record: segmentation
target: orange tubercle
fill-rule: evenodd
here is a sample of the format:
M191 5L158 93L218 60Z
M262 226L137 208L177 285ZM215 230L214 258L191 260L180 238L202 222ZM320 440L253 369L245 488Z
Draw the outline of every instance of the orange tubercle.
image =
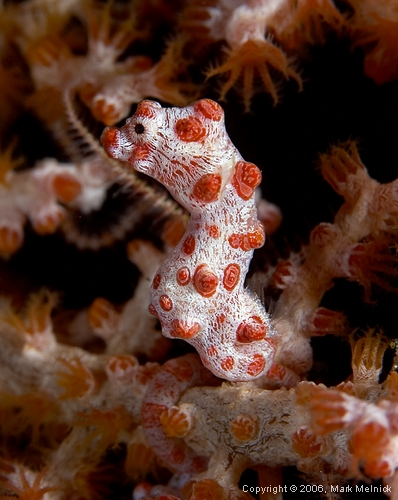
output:
M266 364L265 360L263 356L259 354L255 354L253 357L253 361L248 365L247 372L250 376L254 377L258 375L262 372L263 372Z
M196 268L193 279L194 285L197 292L204 297L211 297L216 291L218 284L218 279L216 275L212 272L206 264L201 264Z
M203 203L210 203L216 201L220 192L222 180L220 174L206 174L198 180L193 189L191 196L193 200Z
M158 273L157 273L154 278L152 284L152 285L155 290L159 287L161 280L161 275Z
M183 253L187 255L191 255L195 250L195 237L192 235L190 235L186 237L182 245L182 249Z
M282 381L286 376L287 371L286 368L279 364L275 363L273 363L267 373L267 377L271 380L276 381Z
M257 166L252 163L241 160L236 164L235 169L235 173L231 181L237 193L242 199L246 201L250 199L253 194L255 189L261 182L261 173Z
M159 299L159 302L160 306L163 310L168 312L169 311L173 308L173 303L171 298L167 295L161 295Z
M176 122L175 129L176 134L181 141L188 142L198 142L206 137L207 133L206 129L200 119L194 116L188 116L190 117L180 119Z
M176 275L178 284L182 286L186 286L190 281L191 278L189 269L187 267L183 267L178 270Z
M105 128L101 136L101 142L106 151L108 155L114 158L116 157L114 152L113 149L114 148L118 145L120 132L117 128L116 128L109 127Z
M231 263L226 267L224 271L223 282L224 287L227 291L231 291L236 287L239 282L240 274L240 267L239 265L235 263Z
M196 322L190 323L177 319L173 319L172 324L173 330L171 334L173 337L185 339L190 339L194 337L198 333L200 329L200 325Z
M255 230L248 233L246 235L242 235L241 244L241 250L247 251L255 249L260 248L264 245L265 240L265 236L264 229L261 223L259 223Z
M224 111L220 105L214 101L205 98L200 100L194 104L194 109L202 114L207 118L216 121L220 121L224 115Z
M252 316L247 320L242 322L239 326L236 333L236 341L244 343L262 340L266 336L267 328L259 316Z
M235 362L232 356L228 356L221 360L221 368L225 371L227 371L232 370L235 364Z

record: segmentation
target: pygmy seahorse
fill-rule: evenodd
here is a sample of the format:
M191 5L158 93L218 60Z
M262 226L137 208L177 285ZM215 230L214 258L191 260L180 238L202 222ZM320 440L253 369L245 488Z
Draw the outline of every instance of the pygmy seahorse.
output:
M190 106L183 108L162 108L159 103L145 100L139 104L136 112L121 129L108 127L104 130L101 141L109 156L128 163L131 167L156 179L166 187L174 198L190 212L191 216L185 235L166 259L153 279L149 311L159 318L165 337L184 339L196 348L205 366L218 376L231 381L246 381L265 375L280 382L287 374L285 369L272 363L275 351L274 332L271 326L269 318L258 298L244 288L244 282L254 249L261 247L265 239L263 227L257 218L254 193L261 180L261 173L257 166L244 160L227 135L224 124L224 112L218 104L208 99L203 99Z

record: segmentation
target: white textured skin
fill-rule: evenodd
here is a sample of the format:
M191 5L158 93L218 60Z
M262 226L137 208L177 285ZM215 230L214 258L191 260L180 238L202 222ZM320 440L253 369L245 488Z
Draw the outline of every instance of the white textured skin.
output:
M213 119L203 115L197 107L203 100L190 107L164 109L157 103L143 100L134 116L120 129L106 129L102 138L104 146L110 156L127 162L135 169L157 179L168 189L175 199L192 214L185 236L166 259L157 274L158 286L151 286L151 309L159 317L164 335L170 338L183 338L196 348L203 362L215 375L231 381L241 381L254 379L265 373L271 365L274 353L274 344L268 340L274 336L268 317L257 297L244 289L244 281L253 253L252 249L233 248L228 239L234 234L244 235L254 231L262 231L256 212L254 193L246 200L239 196L235 187L231 182L235 172L235 166L242 158L225 131L223 115L219 106L220 117ZM221 185L216 201L204 202L193 198L193 187L207 173L221 177ZM202 140L188 141L181 140L176 131L176 122L191 117L197 118L206 131ZM242 322L250 321L254 315L267 331L265 339L239 343L236 338L237 331ZM216 275L218 282L213 295L204 297L198 292L193 279L196 270L204 263L212 274L212 280ZM240 274L235 287L228 291L223 285L224 271L229 264L237 264L240 268ZM176 320L188 330L193 327L199 331L191 338L177 335L173 328ZM181 268L188 268L191 280L185 285L178 284L176 275ZM184 243L191 236L195 241L195 248L191 254L184 253ZM168 297L171 310L164 310L160 304L163 295ZM207 229L211 225L220 229L217 237L212 237ZM142 125L144 132L136 133L136 124Z

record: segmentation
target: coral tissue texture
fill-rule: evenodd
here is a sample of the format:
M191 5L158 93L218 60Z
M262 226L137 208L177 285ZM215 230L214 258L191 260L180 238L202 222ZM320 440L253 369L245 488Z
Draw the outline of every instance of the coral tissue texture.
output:
M363 496L398 499L398 321L396 315L398 224L398 4L392 0L0 0L0 497L27 500L288 500L295 497L336 499Z

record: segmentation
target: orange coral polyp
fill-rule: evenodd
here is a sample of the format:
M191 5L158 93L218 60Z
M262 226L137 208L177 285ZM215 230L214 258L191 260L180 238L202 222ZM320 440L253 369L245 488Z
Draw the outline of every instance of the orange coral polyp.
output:
M88 312L88 321L90 325L93 329L114 329L117 327L119 316L114 305L105 298L99 297L90 305Z
M315 434L311 432L305 428L300 428L293 434L292 439L292 447L293 451L299 454L302 458L314 457L318 456L322 448L322 442L320 438Z
M193 483L192 488L192 494L190 497L191 500L226 500L226 498L223 489L215 480L209 479L202 479L201 481Z
M33 222L33 228L36 233L40 235L45 235L54 233L58 228L65 216L64 212L60 208L55 210L50 213L44 215Z
M318 335L323 335L331 333L339 333L344 331L346 327L346 318L342 313L335 311L330 310L322 307L316 309L308 324L310 329L313 334Z
M51 323L51 313L56 301L55 296L52 294L47 295L43 294L38 294L32 298L30 303L28 307L27 316L27 331L32 333L39 332L44 332L48 328Z
M48 472L49 467L44 467L41 471L36 473L33 481L29 481L26 475L27 470L22 464L18 464L15 471L18 478L13 481L9 480L4 482L4 485L15 494L17 494L20 500L42 500L47 493L58 489L55 487L41 487L41 482Z
M385 425L372 421L361 426L353 433L352 442L353 455L371 459L379 450L380 450L388 444L390 437L389 429Z
M395 470L391 463L386 460L380 459L379 460L375 459L371 459L366 462L364 467L364 471L367 476L374 479L387 478L393 476Z
M279 100L276 89L269 72L268 65L279 71L287 79L290 77L296 80L301 90L302 84L301 76L289 66L287 57L281 49L276 46L270 41L265 39L261 40L256 40L249 40L227 52L227 61L223 64L211 70L207 74L208 78L225 73L229 73L228 79L221 89L220 98L223 100L228 92L241 77L243 81L243 95L245 111L249 111L250 107L250 102L254 92L253 89L254 76L257 71L265 89L272 97L274 104L277 104Z
M41 38L30 44L25 51L25 56L31 65L40 65L48 67L59 62L60 59L70 56L70 52L66 44L60 37L50 35Z
M249 415L241 414L234 418L230 423L230 432L237 440L242 441L249 441L253 439L257 435L258 431L258 423L256 419Z
M123 380L130 379L135 370L138 366L138 360L134 356L130 355L120 355L116 356L112 356L107 362L106 369L107 373L112 375L112 378L119 380Z
M164 411L160 416L160 422L166 435L169 437L183 437L190 430L191 424L189 417L186 413L177 407L174 406Z
M65 391L58 398L62 400L81 398L90 394L95 389L95 380L93 374L90 369L85 366L80 359L76 358L71 360L59 359L59 362L63 364L67 369L69 371L57 371L57 384Z
M80 182L77 178L72 176L65 173L66 174L57 174L54 178L52 183L54 192L58 200L64 203L69 203L76 199L80 195L82 191L82 186Z
M0 227L0 255L5 256L9 256L13 254L21 248L23 241L23 236L21 232L17 231L12 228L6 227Z
M114 103L109 102L104 98L98 98L94 100L91 106L91 110L94 117L105 125L108 126L112 126L120 120L120 110L116 107Z

